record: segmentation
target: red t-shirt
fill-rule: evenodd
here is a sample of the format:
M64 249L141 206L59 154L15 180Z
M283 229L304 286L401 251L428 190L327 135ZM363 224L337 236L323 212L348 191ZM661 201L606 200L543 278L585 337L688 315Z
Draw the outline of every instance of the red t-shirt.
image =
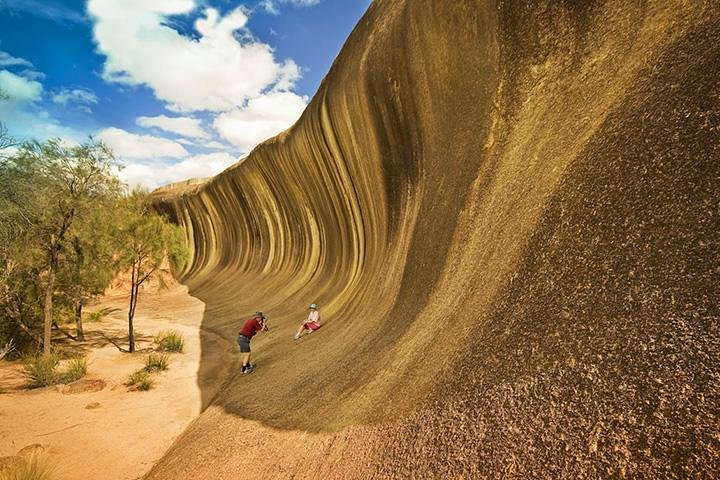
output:
M239 332L239 335L243 335L249 339L253 337L257 332L261 331L263 327L256 317L254 317L246 321L244 325Z

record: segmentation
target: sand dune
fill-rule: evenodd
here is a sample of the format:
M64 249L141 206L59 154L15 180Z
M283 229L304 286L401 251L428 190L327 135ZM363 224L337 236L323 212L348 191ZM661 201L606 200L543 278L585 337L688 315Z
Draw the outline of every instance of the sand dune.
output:
M207 408L148 478L678 478L714 476L720 463L718 277L720 178L720 8L716 2L617 2L376 0L353 32L310 105L294 127L255 149L244 162L209 180L157 191L158 205L186 229L194 257L180 278L206 306L203 328L232 340L243 317L259 308L269 314L272 332L253 341L259 369L250 376L233 375L218 397L203 396ZM319 302L326 325L319 333L296 345L290 339L311 301ZM201 365L201 380L214 373Z

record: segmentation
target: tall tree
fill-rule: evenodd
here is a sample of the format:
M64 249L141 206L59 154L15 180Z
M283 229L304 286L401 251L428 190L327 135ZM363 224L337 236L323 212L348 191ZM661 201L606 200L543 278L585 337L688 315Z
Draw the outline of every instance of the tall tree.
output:
M117 259L119 226L117 217L120 191L115 192L111 191L105 197L98 200L94 209L88 212L86 216L77 219L71 232L64 256L66 260L59 270L59 282L62 287L62 298L74 311L77 340L84 340L84 332L82 320L83 307L88 300L102 294L117 273L119 267Z
M169 222L166 217L159 214L152 208L148 194L141 190L136 190L127 197L122 237L124 245L122 259L124 265L130 270L131 284L128 315L129 351L135 352L134 318L139 297L140 287L158 271L166 261L174 268L181 268L187 260L188 252L184 236L181 228Z
M93 211L100 200L121 189L121 185L114 173L114 159L111 151L103 144L91 139L82 145L70 146L57 138L43 143L29 142L22 145L17 153L7 158L0 159L0 211L8 221L6 229L11 228L10 234L25 243L26 256L39 265L38 276L43 289L43 348L46 353L50 352L53 320L53 299L56 288L56 277L71 239L74 225Z

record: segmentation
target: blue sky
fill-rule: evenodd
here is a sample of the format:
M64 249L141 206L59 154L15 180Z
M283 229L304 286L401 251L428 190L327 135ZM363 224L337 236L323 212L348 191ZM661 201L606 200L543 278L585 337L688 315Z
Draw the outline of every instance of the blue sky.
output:
M233 164L256 144L293 124L315 92L349 34L372 0L0 0L0 87L7 98L0 100L0 119L18 139L59 137L71 142L81 142L91 134L109 144L125 167L120 174L129 183L151 187L188 178L212 175Z

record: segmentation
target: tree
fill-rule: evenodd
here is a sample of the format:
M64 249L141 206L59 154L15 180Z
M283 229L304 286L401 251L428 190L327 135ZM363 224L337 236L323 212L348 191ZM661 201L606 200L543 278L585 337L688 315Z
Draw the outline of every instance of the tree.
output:
M82 321L83 307L88 300L102 294L118 272L117 253L119 225L117 219L119 197L120 191L111 192L95 204L94 208L84 217L76 221L65 252L65 261L58 273L59 283L62 287L61 299L73 309L75 321L77 340L84 341L84 331Z
M128 315L129 351L134 353L135 349L134 327L133 322L139 296L140 286L150 278L160 269L164 262L168 261L173 269L182 268L188 257L188 252L181 228L169 222L166 217L159 214L152 208L148 194L141 190L135 190L126 198L122 239L123 237L122 264L130 270L131 284Z
M70 146L58 139L43 142L28 142L22 145L17 153L7 158L0 158L0 237L12 239L13 243L22 245L20 260L28 270L36 269L38 282L42 286L43 324L43 348L46 353L50 353L53 319L53 298L55 294L58 271L66 259L65 255L72 239L74 226L96 208L100 201L120 191L122 187L113 170L115 165L112 153L105 145L91 139L82 145Z
M0 155L2 155L6 152L2 152L12 147L17 146L17 141L10 135L6 125L2 122L0 122ZM2 99L2 92L0 89L0 102Z

